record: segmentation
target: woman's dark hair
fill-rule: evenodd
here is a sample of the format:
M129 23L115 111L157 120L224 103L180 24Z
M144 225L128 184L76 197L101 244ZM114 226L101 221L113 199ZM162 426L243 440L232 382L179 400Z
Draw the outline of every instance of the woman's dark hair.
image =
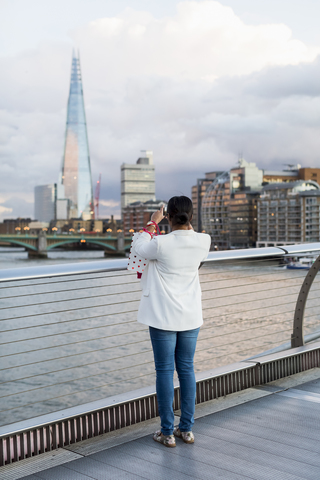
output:
M169 201L167 207L167 212L169 217L172 222L172 225L184 225L190 222L192 218L193 211L193 207L192 202L189 197L183 196L173 196Z

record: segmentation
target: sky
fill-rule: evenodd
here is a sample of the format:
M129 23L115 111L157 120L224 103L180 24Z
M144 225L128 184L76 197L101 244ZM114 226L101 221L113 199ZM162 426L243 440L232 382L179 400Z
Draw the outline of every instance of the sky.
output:
M94 186L101 172L100 217L120 214L120 167L122 163L135 163L142 150L152 150L154 155L157 199L167 200L174 195L191 195L191 186L208 171L228 169L236 164L240 153L249 162L254 162L261 168L282 170L287 164L320 167L320 30L318 26L320 7L318 0L269 0L263 3L252 0L181 0L7 0L0 1L0 218L34 217L34 186L57 182L63 154L66 116L73 48L79 49L82 74L93 182Z

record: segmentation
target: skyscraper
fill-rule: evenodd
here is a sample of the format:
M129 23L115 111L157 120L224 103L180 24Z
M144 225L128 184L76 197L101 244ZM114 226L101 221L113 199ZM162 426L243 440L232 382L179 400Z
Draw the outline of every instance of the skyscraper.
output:
M56 200L57 184L49 184L47 185L36 186L34 190L34 199L35 215L35 219L41 222L49 222L56 218L55 205Z
M136 201L143 202L150 200L155 201L155 168L153 164L153 155L152 151L141 151L142 156L136 161L136 164L121 164L121 212L123 217L123 209L129 204Z
M93 199L92 182L90 160L83 95L82 83L79 58L73 52L72 64L70 88L68 104L64 154L60 178L60 183L64 185L64 197L69 200L69 218L78 218L82 217L85 220L90 219L93 208Z

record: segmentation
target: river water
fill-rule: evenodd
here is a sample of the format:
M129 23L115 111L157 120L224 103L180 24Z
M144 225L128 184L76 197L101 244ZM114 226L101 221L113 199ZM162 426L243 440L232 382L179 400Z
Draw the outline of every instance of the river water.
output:
M0 285L0 425L6 424L154 384L155 380L152 352L147 328L135 321L140 297L140 287L135 275L125 272L106 273L6 283ZM254 261L234 264L226 263L205 265L200 271L202 290L204 324L200 332L195 360L195 371L203 371L240 361L290 341L295 303L306 272L287 270L274 261ZM103 258L103 251L52 251L48 260L28 260L26 252L18 249L0 248L0 269L99 260ZM317 278L309 295L306 314L306 333L312 333L320 329L319 300L319 283Z
M26 251L22 248L0 247L0 269L6 269L28 267L43 265L59 264L66 263L71 263L98 260L104 259L104 252L100 250L77 250L73 251L55 250L49 251L47 259L29 259Z

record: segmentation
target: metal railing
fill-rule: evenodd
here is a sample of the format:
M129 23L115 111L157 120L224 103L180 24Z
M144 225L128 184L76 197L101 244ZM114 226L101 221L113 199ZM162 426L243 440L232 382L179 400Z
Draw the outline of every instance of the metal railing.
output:
M0 271L0 325L1 333L0 359L0 438L11 438L17 427L9 424L18 421L29 432L38 415L49 415L50 419L41 423L45 425L52 424L52 415L76 411L72 416L79 418L85 414L85 426L72 427L72 422L68 424L68 432L63 434L64 441L71 441L71 428L75 428L73 435L74 441L124 425L101 406L107 399L116 398L119 405L128 405L129 392L142 387L146 389L143 399L126 407L132 413L123 414L131 423L155 416L157 412L153 387L155 378L152 352L147 327L136 322L136 314L140 298L140 288L136 276L126 271L127 259L121 259ZM202 380L204 371L236 362L243 362L248 358L276 348L290 348L289 340L292 334L292 346L303 345L305 337L315 340L320 329L318 282L316 274L320 266L319 260L314 264L307 291L305 285L306 271L287 271L280 262L285 256L320 251L320 243L279 247L211 252L200 272L202 289L204 324L200 332L195 360L195 366L198 377L198 402L224 394L226 387L216 385L216 380ZM34 443L20 454L8 452L8 444L2 454L3 463L28 456L28 448L34 452ZM85 409L101 413L102 418L91 425ZM241 386L257 384L258 373L255 369L251 382L243 381ZM77 407L89 402L99 402L96 406ZM61 434L50 445L61 444ZM261 361L259 356L259 362L250 364L250 372ZM37 451L50 448L46 442ZM237 392L238 386L230 389ZM175 401L179 405L178 395Z

